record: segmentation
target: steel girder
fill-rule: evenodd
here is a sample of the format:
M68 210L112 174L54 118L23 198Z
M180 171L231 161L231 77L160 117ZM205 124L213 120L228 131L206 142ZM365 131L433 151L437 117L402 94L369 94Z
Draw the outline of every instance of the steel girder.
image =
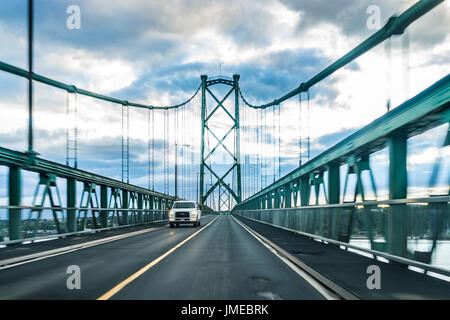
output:
M242 202L242 204L250 202L264 194L268 194L291 182L295 182L300 178L300 197L302 206L308 205L310 193L307 186L310 173L316 171L327 171L333 166L338 167L348 162L349 157L363 158L390 145L391 149L401 147L399 135L404 139L417 135L432 128L450 121L450 75L447 75L422 92L348 137L301 166ZM392 183L393 198L399 198L394 194L401 194L405 187L404 178ZM401 172L395 173L394 167L402 167L403 160L395 160L401 159L402 155L393 153L395 163L391 174L400 174ZM334 177L334 186L332 190L333 203L339 199L339 191L336 177ZM334 176L339 175L334 168ZM401 183L401 186L394 186Z
M241 186L240 163L240 135L239 112L239 75L234 75L232 81L224 78L220 78L209 80L206 75L201 75L202 100L201 119L201 152L200 175L200 203L204 204L209 196L213 193L216 188L227 190L228 194L233 197L237 203L241 203ZM224 175L219 176L211 166L207 165L206 160L213 155L219 146L222 146L229 155L233 158L233 165L228 169ZM221 107L233 122L232 126L222 138L217 137L208 125L208 122ZM218 84L224 84L232 87L220 101L209 88L209 87ZM213 137L217 140L217 144L205 156L205 135L206 131L210 132ZM237 193L223 180L232 173L235 168L237 172ZM204 185L204 181L205 168L218 180L205 192ZM236 149L234 153L229 150L223 142L233 131L236 133L235 138ZM234 116L222 103L234 92L235 94L235 109ZM211 112L207 115L206 97L207 93L214 99L217 104ZM222 195L226 193L221 192Z

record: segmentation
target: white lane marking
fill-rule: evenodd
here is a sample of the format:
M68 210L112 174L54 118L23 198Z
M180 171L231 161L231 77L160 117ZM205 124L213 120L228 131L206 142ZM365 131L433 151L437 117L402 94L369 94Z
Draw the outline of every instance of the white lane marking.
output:
M115 286L107 292L98 298L96 300L108 300L117 293L121 290L127 285L139 277L151 268L160 262L165 258L172 253L177 249L208 227L220 217L219 215L202 228L191 235L176 245L160 256L149 263Z
M160 230L168 228L168 226L158 228L151 228L132 232L102 239L99 239L70 246L65 247L32 254L13 258L7 259L0 261L0 270L6 269L25 264L60 255L65 254L83 249L90 247L99 245L107 243L114 241L119 240L146 233Z
M330 292L321 284L316 280L297 266L287 259L279 254L276 250L263 241L250 229L239 221L233 216L231 216L235 221L255 238L281 260L306 281L323 296L328 300L340 300L337 296Z

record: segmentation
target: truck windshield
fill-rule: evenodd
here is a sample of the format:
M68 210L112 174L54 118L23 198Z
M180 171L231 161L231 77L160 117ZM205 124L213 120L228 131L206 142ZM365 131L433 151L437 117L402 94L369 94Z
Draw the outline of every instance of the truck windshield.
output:
M173 208L195 208L195 203L193 202L176 202L175 204L174 202Z

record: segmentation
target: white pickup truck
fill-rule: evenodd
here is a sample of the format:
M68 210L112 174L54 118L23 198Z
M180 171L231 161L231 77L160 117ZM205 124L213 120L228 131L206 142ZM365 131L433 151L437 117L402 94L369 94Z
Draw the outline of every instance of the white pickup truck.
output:
M198 206L196 202L192 201L174 201L172 208L169 212L169 222L171 229L175 226L179 226L181 224L192 224L194 228L200 225L201 215L201 211Z

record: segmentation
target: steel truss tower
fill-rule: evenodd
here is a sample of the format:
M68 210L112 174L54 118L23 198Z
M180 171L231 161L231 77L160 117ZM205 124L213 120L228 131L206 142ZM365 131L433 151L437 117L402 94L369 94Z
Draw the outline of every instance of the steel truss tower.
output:
M240 135L239 112L239 74L234 74L232 80L224 77L215 78L208 80L206 75L201 75L202 87L201 128L201 151L200 174L200 203L204 204L209 196L213 193L216 188L222 190L221 195L223 195L225 189L229 193L229 197L233 197L237 204L241 203L241 179L240 156ZM233 163L223 176L219 176L206 162L217 150L221 144L225 150L233 159ZM208 125L209 120L214 117L215 112L221 107L233 123L232 127L226 133L220 140ZM231 87L227 94L220 101L209 88L209 87L218 84L224 84ZM205 156L205 144L206 130L217 140L217 145L213 148ZM234 115L227 110L223 103L234 91L235 106ZM233 153L227 148L223 142L234 130L235 136L235 149ZM218 180L205 190L204 178L205 174L205 168ZM225 178L233 175L234 169L236 169L237 189L237 193L225 182ZM206 97L208 93L217 104L208 115Z

